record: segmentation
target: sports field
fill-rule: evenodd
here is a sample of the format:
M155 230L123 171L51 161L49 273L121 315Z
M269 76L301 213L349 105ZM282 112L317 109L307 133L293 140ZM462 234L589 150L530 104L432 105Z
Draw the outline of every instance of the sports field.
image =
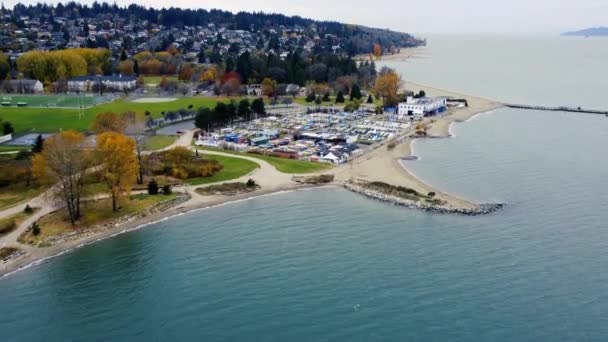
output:
M105 112L123 113L129 111L131 111L143 116L148 110L153 118L157 118L162 116L162 112L171 111L175 111L183 108L186 109L191 105L193 110L203 107L213 107L218 102L222 101L226 102L231 99L224 98L192 97L182 97L170 102L152 103L141 103L133 102L127 99L120 99L110 103L106 103L85 109L81 117L80 110L75 108L64 108L6 107L0 107L0 118L13 124L17 134L22 134L30 132L41 133L48 133L71 129L82 131L89 129L94 118L98 113ZM238 98L232 98L236 101L241 100Z
M3 107L26 107L49 108L80 108L81 106L84 108L90 107L103 102L107 102L111 100L111 97L105 96L91 96L67 95L63 94L59 95L32 95L10 94L0 94L0 102Z

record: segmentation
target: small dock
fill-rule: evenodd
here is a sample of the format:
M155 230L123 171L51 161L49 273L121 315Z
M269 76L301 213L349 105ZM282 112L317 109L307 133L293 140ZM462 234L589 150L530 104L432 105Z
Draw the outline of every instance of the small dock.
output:
M503 103L504 106L510 108L530 110L553 111L571 112L576 113L596 114L608 116L608 110L595 110L578 107L575 108L562 106L558 107L539 106L518 104L513 104Z

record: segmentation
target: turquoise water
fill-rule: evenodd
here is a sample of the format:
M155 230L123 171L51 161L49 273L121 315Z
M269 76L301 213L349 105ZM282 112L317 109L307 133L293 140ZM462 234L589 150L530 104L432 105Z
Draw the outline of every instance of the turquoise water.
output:
M413 149L423 159L406 164L417 176L449 192L480 201L506 201L505 209L488 216L472 217L430 214L375 202L338 188L280 194L190 213L86 247L0 279L0 335L3 341L67 341L80 340L147 341L151 340L298 341L604 341L608 336L608 219L608 160L604 151L608 143L608 119L602 116L507 110L502 109L453 126L454 139L416 141Z

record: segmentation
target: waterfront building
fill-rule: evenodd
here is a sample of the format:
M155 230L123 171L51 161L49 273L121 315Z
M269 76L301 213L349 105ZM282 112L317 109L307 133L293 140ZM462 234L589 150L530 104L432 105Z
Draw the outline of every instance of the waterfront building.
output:
M398 117L403 118L407 116L414 119L420 119L426 116L436 115L443 112L447 109L447 98L441 97L427 98L429 97L416 98L409 96L405 102L399 103L397 113Z

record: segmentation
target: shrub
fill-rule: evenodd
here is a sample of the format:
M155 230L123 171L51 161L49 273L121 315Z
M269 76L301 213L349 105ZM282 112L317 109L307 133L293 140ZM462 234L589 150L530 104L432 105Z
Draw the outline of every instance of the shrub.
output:
M34 222L30 227L30 229L32 233L34 236L38 236L40 234L41 230L39 224L36 222Z
M306 98L306 102L310 102L308 103L315 101L316 97L316 95L314 91L313 91L309 93Z
M430 198L432 198L436 196L436 193L434 192L429 192L427 196Z
M249 178L247 182L246 181L246 186L249 187L255 187L257 185L255 181L256 180L254 180L250 178Z
M393 141L389 142L387 145L387 149L390 150L394 149L396 147L396 143Z
M168 195L172 194L172 189L171 185L167 184L162 187L162 191L164 195Z
M28 204L27 204L24 209L24 213L29 214L33 213L34 211L34 209Z
M159 186L157 182L153 179L148 183L147 189L148 187L148 194L151 195L158 195L159 191Z

